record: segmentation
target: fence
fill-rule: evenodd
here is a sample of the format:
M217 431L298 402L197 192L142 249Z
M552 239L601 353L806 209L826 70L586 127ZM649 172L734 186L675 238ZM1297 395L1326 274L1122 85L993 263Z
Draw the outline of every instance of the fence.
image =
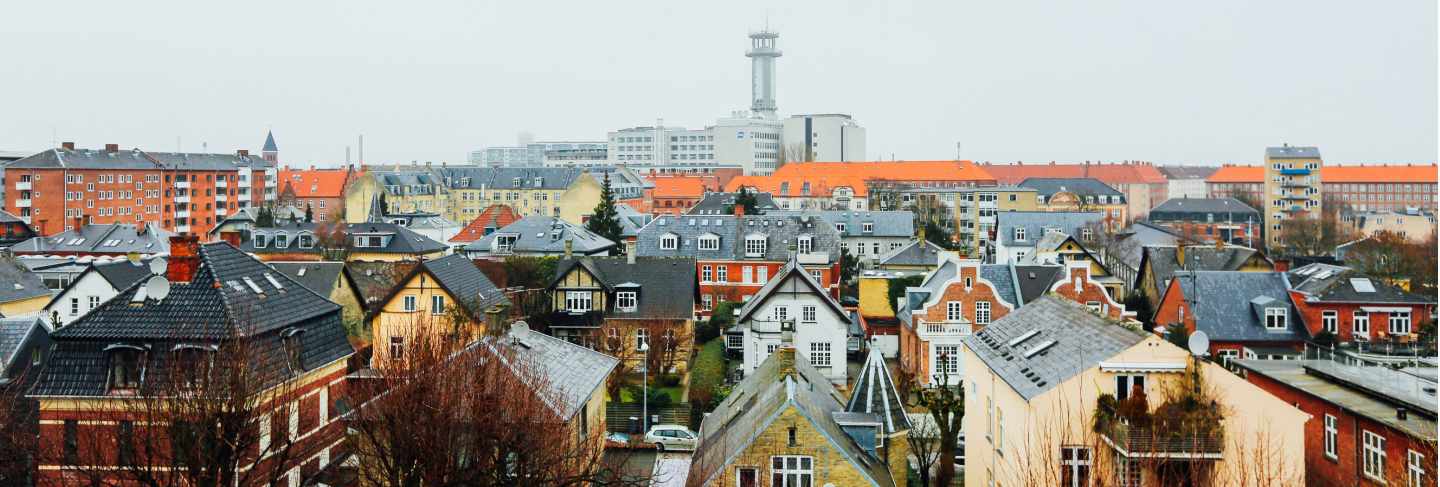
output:
M611 432L640 433L639 419L642 414L641 403L627 403L609 402L606 406L607 430ZM651 407L648 412L652 416L650 424L676 424L690 426L690 408L688 403L679 403L681 404L662 407ZM631 417L637 418L632 422Z

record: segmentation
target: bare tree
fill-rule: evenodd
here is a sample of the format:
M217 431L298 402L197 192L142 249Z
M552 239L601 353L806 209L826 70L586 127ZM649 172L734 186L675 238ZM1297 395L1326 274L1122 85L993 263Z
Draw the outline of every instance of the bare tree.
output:
M25 397L23 393L29 383L23 380L16 380L0 386L0 452L11 452L0 456L0 485L30 485L33 479L34 455L38 447L38 412L34 401Z
M923 419L912 421L912 427L907 437L910 452L915 460L921 487L928 487L932 485L931 479L934 468L941 457L941 443L938 429L928 417Z
M955 466L953 460L958 437L963 429L963 418L965 413L964 390L960 385L950 386L950 376L948 370L947 361L961 359L943 354L937 360L939 373L935 375L936 384L922 388L918 394L917 404L926 408L935 426L939 443L938 452L940 467L936 475L936 485L946 486L951 485L955 475Z

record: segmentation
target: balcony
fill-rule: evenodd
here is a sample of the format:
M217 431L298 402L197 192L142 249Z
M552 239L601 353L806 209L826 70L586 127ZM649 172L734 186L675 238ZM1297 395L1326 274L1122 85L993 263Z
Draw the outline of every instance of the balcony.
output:
M223 217L227 215L227 209L223 207L217 207L215 210L215 215L218 217Z
M978 218L978 223L982 224L991 225L997 224L996 223L997 216L982 216Z
M1303 168L1291 168L1287 169L1281 169L1280 174L1287 176L1302 176L1311 174L1311 170Z
M173 213L176 218L190 218L190 210L178 210Z
M1134 427L1122 421L1114 420L1098 428L1101 439L1120 455L1130 459L1143 458L1156 458L1202 460L1221 460L1224 443L1222 435L1215 431L1173 432L1163 432L1147 427Z
M22 191L31 190L33 183L26 181L21 181L15 183L15 189Z
M222 192L223 193L216 193L215 196L215 201L219 202L223 202L228 201L228 196L227 194Z
M174 187L178 189L187 189L191 188L191 183L187 180L178 180L174 183Z
M1289 200L1306 200L1310 199L1307 195L1290 194L1286 194L1282 195L1282 199Z
M972 325L967 321L958 321L926 322L918 319L919 323L916 327L922 337L960 337L972 333Z
M190 225L177 225L174 230L178 233L190 233L191 229Z
M16 208L24 208L32 206L32 200L28 199L16 199Z
M185 195L183 196L176 196L172 199L174 203L190 203L191 199L189 195Z
M224 188L228 187L228 181L223 179L220 179L215 181L215 187L220 188Z

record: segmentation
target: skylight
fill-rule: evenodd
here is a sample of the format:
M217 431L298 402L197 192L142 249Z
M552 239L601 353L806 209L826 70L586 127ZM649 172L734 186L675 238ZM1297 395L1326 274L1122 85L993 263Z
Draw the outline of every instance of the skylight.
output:
M1326 279L1332 275L1332 271L1327 269L1321 272L1317 273L1312 277L1319 279Z
M257 294L264 294L263 290L249 277L243 277L242 279L245 284L251 289L251 291Z
M264 277L265 279L278 290L283 288L280 282L271 274L265 272Z
M1350 281L1351 285L1355 290L1356 292L1367 293L1374 293L1376 290L1372 282L1367 278L1352 278Z
M1037 330L1032 330L1025 333L1020 336L1013 339L1008 343L1008 346L1014 347L1035 336L1039 334L1040 330L1036 329Z
M1048 340L1048 341L1041 343L1023 353L1023 358L1027 359L1053 346L1058 342L1055 340Z

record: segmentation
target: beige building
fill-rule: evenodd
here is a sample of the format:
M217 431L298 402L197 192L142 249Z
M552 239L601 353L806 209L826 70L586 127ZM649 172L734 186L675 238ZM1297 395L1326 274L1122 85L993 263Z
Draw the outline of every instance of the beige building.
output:
M412 168L387 171L369 171L359 177L345 190L346 221L354 223L370 220L371 198L382 193L391 213L408 212L434 212L456 222L469 222L493 205L506 205L520 215L558 216L572 223L581 224L599 202L603 185L595 176L580 169L568 168L490 168L445 166L437 168Z
M381 367L391 360L403 360L403 351L412 344L417 333L453 332L458 320L463 325L471 325L473 329L465 330L475 336L483 334L487 312L497 307L509 306L510 301L475 265L463 256L453 254L442 258L424 261L412 268L366 317L373 339L372 367Z
M1412 242L1423 242L1435 234L1437 230L1435 214L1414 210L1382 212L1375 211L1369 212L1361 212L1343 215L1341 219L1363 236L1372 236L1378 232L1385 231L1395 233Z
M1009 211L1036 211L1038 207L1037 193L1034 188L1006 186L998 187L964 188L958 189L955 195L955 223L957 230L956 235L964 245L972 249L982 249L988 247L997 223L997 213Z
M1267 247L1273 248L1282 242L1281 230L1283 220L1319 217L1322 211L1322 187L1321 174L1323 163L1318 147L1297 147L1285 145L1280 147L1270 147L1266 149L1262 199Z
M1305 474L1303 428L1309 416L1295 407L1209 361L1194 359L1189 353L1157 336L1115 324L1068 300L1047 296L1024 306L964 340L962 357L967 401L964 428L967 439L965 485L1104 485L1121 486L1182 485L1188 479L1207 478L1215 485L1302 485Z

